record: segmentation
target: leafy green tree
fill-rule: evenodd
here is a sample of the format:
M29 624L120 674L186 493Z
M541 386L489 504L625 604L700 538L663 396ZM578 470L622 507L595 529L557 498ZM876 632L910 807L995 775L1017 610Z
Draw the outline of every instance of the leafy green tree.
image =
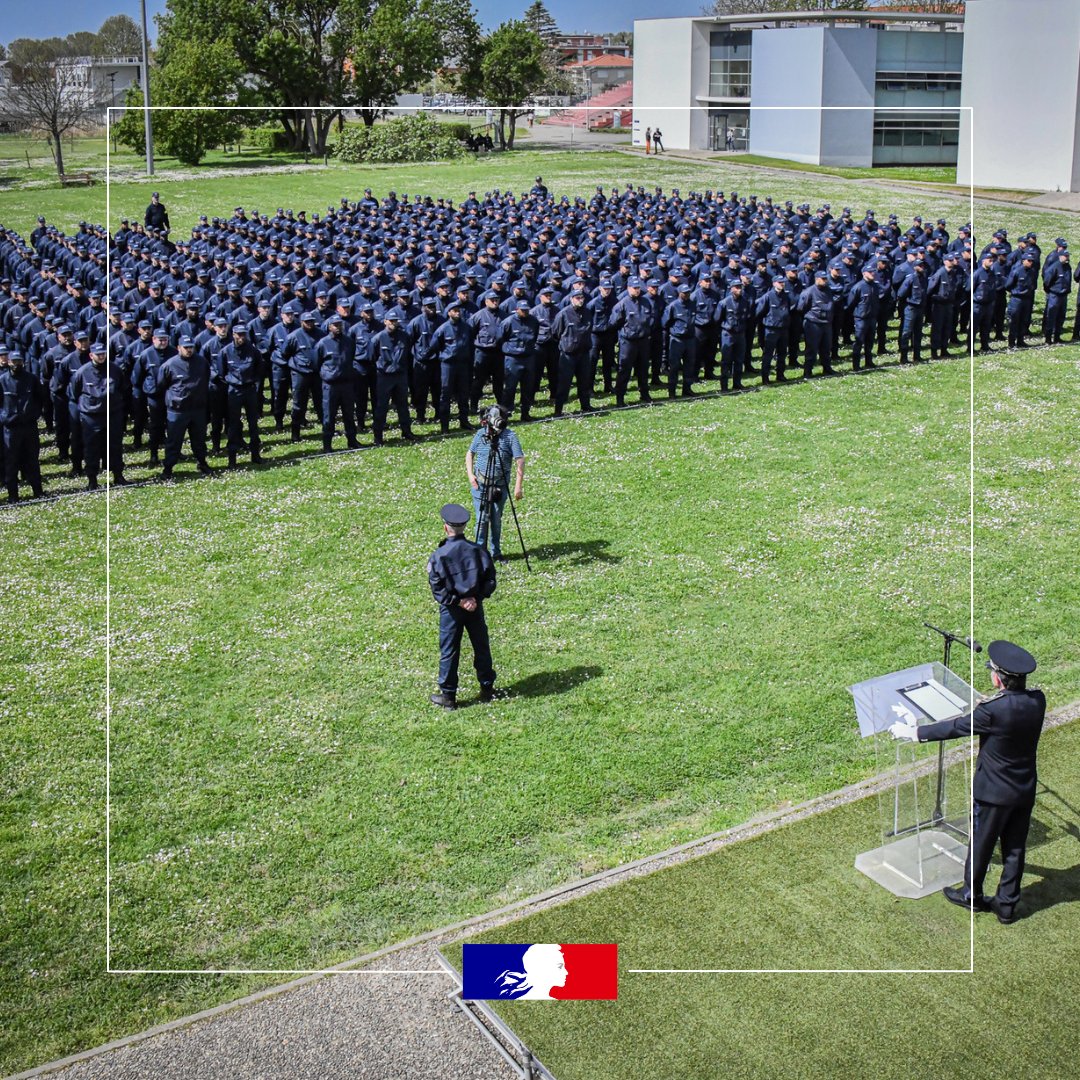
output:
M189 43L205 48L221 42L233 55L240 76L260 98L256 103L289 107L280 117L294 149L305 148L320 155L325 151L326 138L337 113L318 107L343 103L348 84L345 62L351 35L347 17L353 6L350 0L169 0L166 14L158 19L158 59L163 69L168 68L173 54Z
M556 22L542 0L535 0L524 12L522 21L544 41L545 45L550 45L553 39L559 36L560 32Z
M170 53L168 63L151 71L151 99L155 105L184 106L224 106L236 104L236 87L241 74L238 64L227 43L220 41L209 45L194 42L176 43ZM236 139L245 120L245 113L211 108L185 108L180 110L153 110L154 142L159 151L189 165L198 164L210 148ZM131 87L126 98L127 111L114 130L117 139L140 154L145 152L141 88Z
M97 43L96 54L102 56L140 56L142 48L141 29L128 14L112 15L103 22L97 33Z
M347 99L356 104L366 125L371 127L381 110L393 105L399 93L416 89L428 80L447 60L467 51L471 41L480 35L470 0L356 0L353 11L351 40L345 65L351 78Z
M400 93L418 86L451 56L460 55L470 27L478 37L470 0L169 0L166 14L158 20L160 62L167 68L171 53L185 41L207 45L224 41L236 58L245 86L259 97L257 103L281 108L280 118L294 149L304 148L321 155L335 119L341 120L339 106L354 105L362 109L368 123Z
M504 23L488 37L481 62L482 82L484 95L491 104L498 107L497 142L501 148L513 149L516 118L525 111L522 107L533 93L543 86L548 74L544 61L544 44L540 37L523 22L517 20ZM509 124L509 136L505 131Z

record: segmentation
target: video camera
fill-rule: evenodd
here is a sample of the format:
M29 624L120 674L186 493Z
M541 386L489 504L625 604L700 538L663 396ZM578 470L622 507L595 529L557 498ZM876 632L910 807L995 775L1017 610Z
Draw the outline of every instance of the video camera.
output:
M505 428L511 412L504 407L496 404L481 411L479 415L480 422L484 430L485 437L490 440L496 439Z

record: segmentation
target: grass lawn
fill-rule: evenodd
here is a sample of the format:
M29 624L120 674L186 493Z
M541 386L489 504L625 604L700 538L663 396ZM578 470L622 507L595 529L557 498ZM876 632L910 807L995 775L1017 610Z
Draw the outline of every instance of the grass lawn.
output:
M1077 1051L1071 1016L1080 984L1075 947L1078 873L1076 807L1080 800L1080 725L1075 723L1047 734L1040 748L1041 793L1033 820L1022 918L1004 928L990 914L975 917L975 974L845 975L631 974L635 968L792 967L968 968L971 917L937 895L918 901L897 899L853 869L854 856L876 842L876 799L864 800L661 872L627 882L501 928L476 940L619 942L619 999L546 1008L510 1003L495 1005L503 1018L560 1080L702 1077L706 1076L827 1078L847 1076L958 1078L982 1073L989 1057L1000 1075L1048 1079L1076 1075Z
M229 216L237 203L271 214L279 206L304 207L310 212L338 205L341 197L356 198L368 185L380 194L392 187L399 191L464 198L470 189L528 191L538 172L556 194L590 194L595 184L623 186L630 183L691 191L709 188L771 196L776 200L831 202L834 212L846 205L858 214L870 206L883 218L895 211L906 225L916 213L926 218L946 217L952 232L971 215L966 194L876 189L863 182L822 175L789 177L773 172L757 178L751 170L723 160L707 164L685 160L641 158L616 151L550 151L523 149L457 162L399 166L353 166L336 163L296 165L296 172L230 175L225 168L213 165L183 172L181 179L164 173L153 178L129 179L111 184L111 211L114 226L122 216L141 218L149 199L149 185L160 192L169 210L175 236L186 235L202 213ZM88 188L0 190L0 222L28 235L44 208L50 220L66 230L81 220L106 220L106 186ZM1021 206L976 206L976 236L987 237L998 227L1007 227L1011 236L1035 229L1045 250L1059 234L1080 243L1080 229L1060 213Z
M727 155L722 159L726 163L772 167L839 177L847 179L868 179L872 180L897 179L931 183L956 184L956 166L884 166L865 168L818 165L763 155L745 153Z
M836 787L875 771L872 749L856 736L846 684L938 652L919 622L962 624L967 602L967 364L959 362L525 428L529 467L522 513L535 571L512 561L490 610L503 700L444 715L425 703L434 676L435 613L422 572L440 502L460 497L461 438L313 461L300 466L118 493L112 500L112 963L116 967L322 966ZM8 610L17 610L5 656L2 931L5 957L2 1066L23 1067L243 992L253 980L103 975L103 499L85 498L1 515L0 536L13 555L3 582ZM977 632L1032 643L1052 702L1075 698L1080 678L1071 628L1059 618L1078 602L1070 539L1078 508L1076 349L994 359L979 371Z
M525 428L529 465L522 514L535 570L506 566L490 615L504 701L441 715L425 702L434 682L436 616L422 569L439 535L437 505L463 496L460 437L116 494L111 501L112 721L112 963L114 967L319 967L835 787L874 771L873 753L856 738L846 684L937 652L920 621L962 624L968 603L968 366L963 360ZM0 1068L16 1070L244 993L257 979L104 975L104 498L90 497L0 512L5 610L12 612L4 657L0 893ZM1060 617L1078 603L1072 540L1077 513L1078 349L1066 348L978 360L976 632L1032 643L1052 702L1076 698L1080 680L1073 631ZM523 152L452 166L308 169L300 173L157 182L178 229L236 206L318 208L371 188L463 196L471 187L527 190L538 171L555 192L588 193L596 182L745 187L746 170L606 155ZM39 209L59 224L106 219L103 188L0 192L0 221L28 232ZM802 179L761 193L866 206L867 185ZM877 211L966 218L966 203L872 190ZM1056 216L994 208L992 222L1058 236ZM112 187L112 220L144 210L148 189L133 182ZM295 448L276 442L270 456L285 461Z

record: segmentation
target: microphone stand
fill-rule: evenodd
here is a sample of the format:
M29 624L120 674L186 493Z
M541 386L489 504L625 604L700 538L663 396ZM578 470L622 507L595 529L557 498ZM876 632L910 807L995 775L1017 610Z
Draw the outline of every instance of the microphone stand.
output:
M944 785L944 769L945 747L944 741L939 740L935 805L929 824L937 825L953 832L965 839L968 838L965 832L945 820L943 807ZM951 648L953 641L959 642L973 652L983 651L981 645L973 639L951 632L945 631L924 621L924 626L942 636L943 640L943 666L949 671Z

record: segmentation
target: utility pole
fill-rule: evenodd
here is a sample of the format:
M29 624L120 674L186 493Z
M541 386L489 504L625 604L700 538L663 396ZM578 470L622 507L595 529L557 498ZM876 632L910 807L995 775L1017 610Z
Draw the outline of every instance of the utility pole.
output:
M153 175L154 169L152 138L150 83L148 60L149 47L148 42L146 8L146 0L140 0L142 29L142 53L144 108L144 126L146 157L146 169L147 175Z

